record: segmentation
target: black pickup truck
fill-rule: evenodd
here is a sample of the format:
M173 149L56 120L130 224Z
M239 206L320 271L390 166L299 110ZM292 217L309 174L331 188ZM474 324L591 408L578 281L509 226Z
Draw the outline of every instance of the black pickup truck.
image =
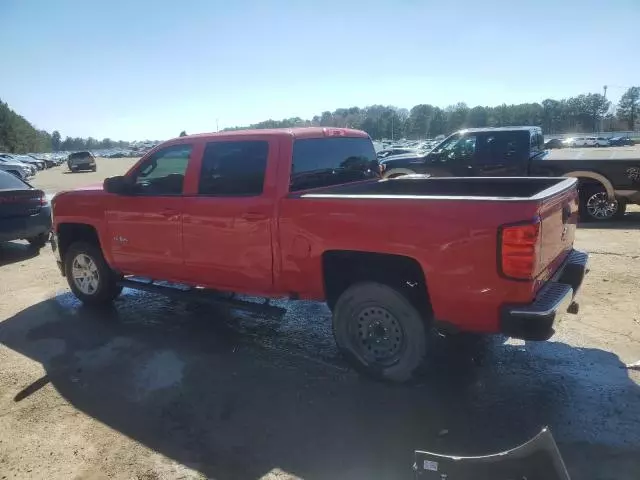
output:
M384 176L388 178L409 174L429 174L433 176L479 176L498 177L533 176L537 177L554 176L577 177L579 182L581 218L585 221L592 220L600 221L618 218L625 214L626 204L640 204L640 151L633 147L545 150L542 130L538 127L518 127L482 128L461 130L449 136L428 153L391 156L380 160Z

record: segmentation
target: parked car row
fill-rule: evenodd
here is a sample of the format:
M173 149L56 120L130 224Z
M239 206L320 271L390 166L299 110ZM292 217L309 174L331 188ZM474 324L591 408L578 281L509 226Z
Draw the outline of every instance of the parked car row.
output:
M22 154L0 153L0 170L14 175L22 180L26 180L32 178L38 171L57 166L63 162L64 157L59 155L51 154Z
M563 139L557 138L553 138L545 141L545 148L550 149L570 147L597 147L620 146L633 146L635 143L632 138L621 136L608 138L604 137L586 136L582 136L578 137L571 137Z

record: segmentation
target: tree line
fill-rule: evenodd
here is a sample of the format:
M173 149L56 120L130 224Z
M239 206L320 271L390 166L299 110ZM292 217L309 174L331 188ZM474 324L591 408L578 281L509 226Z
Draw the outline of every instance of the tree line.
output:
M600 131L634 130L639 125L638 116L640 109L640 87L630 87L622 97L614 113L609 113L611 104L603 95L590 93L560 100L546 99L540 103L504 104L495 107L481 106L470 107L463 102L443 108L429 104L419 104L410 109L379 105L364 107L339 108L332 112L326 111L309 120L297 117L280 120L268 120L245 127L237 127L226 130L245 128L285 128L309 126L347 127L365 130L373 139L396 138L425 139L448 134L461 128L482 127L495 127L519 125L540 125L546 134L585 133Z
M539 125L546 134L575 133L585 133L598 131L635 130L640 112L640 87L631 87L622 96L613 113L609 113L611 104L603 95L591 93L559 100L546 99L540 103L528 103L507 105L470 107L463 102L443 108L429 104L419 104L410 109L379 105L364 107L339 108L332 112L326 111L308 120L297 117L280 120L268 120L245 127L231 128L285 128L307 126L321 126L346 127L364 130L374 139L389 138L423 139L444 135L464 127L495 127L515 125ZM0 151L15 153L103 149L129 146L129 142L68 136L63 139L58 131L49 132L38 129L0 100Z
M0 101L0 152L19 153L33 153L57 151L88 150L103 148L124 147L128 146L130 142L120 141L114 141L108 138L100 140L92 138L68 137L63 139L58 131L53 131L50 135L47 131L37 129L22 116L13 111L6 102Z

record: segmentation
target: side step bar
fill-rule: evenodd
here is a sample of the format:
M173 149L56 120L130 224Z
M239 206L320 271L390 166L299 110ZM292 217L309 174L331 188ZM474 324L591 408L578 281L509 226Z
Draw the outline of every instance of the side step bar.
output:
M264 303L259 303L251 301L239 299L234 296L226 297L223 292L201 288L194 288L183 285L167 286L166 282L157 283L149 279L123 279L117 283L122 287L140 290L161 295L179 300L192 301L200 301L232 309L237 309L251 311L264 314L279 315L285 314L287 309L269 304L267 299Z

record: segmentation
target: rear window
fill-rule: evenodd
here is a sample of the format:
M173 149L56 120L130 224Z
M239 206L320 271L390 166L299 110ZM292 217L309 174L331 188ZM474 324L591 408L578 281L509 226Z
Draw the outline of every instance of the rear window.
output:
M90 152L76 152L71 154L70 153L69 158L70 160L74 159L78 159L90 157L92 156Z
M12 174L0 170L0 190L4 190L25 189L30 188L29 185L24 182Z
M290 192L370 179L379 177L379 165L373 144L369 138L334 137L332 138L316 138L295 140L293 148L293 160L290 184Z

